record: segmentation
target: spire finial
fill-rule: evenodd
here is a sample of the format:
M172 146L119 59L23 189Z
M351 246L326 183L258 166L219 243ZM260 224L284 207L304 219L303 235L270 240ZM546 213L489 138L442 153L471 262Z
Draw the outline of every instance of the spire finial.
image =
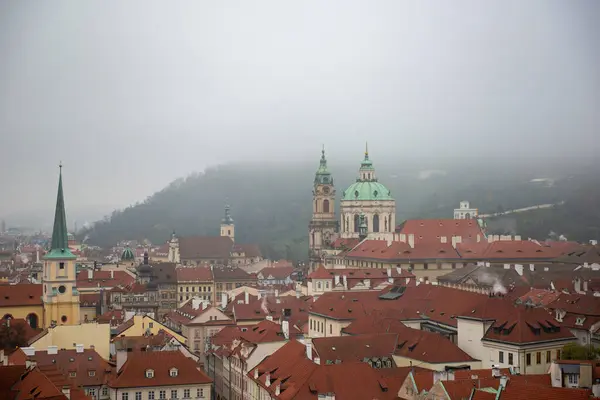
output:
M63 166L62 161L59 161L59 169L60 173L62 172L62 168Z
M365 159L368 159L369 154L368 153L368 142L366 142L365 145Z

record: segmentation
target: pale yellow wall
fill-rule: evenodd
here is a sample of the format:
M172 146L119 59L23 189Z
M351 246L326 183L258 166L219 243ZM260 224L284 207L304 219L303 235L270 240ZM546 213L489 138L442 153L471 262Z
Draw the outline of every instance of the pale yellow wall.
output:
M420 367L432 370L440 371L444 371L446 366L453 366L470 365L470 369L481 369L482 365L481 361L461 362L435 363L431 363L425 362L418 360L400 356L394 355L393 354L393 358L397 366L397 367L401 367L417 365ZM435 351L435 349L431 349L428 351Z
M158 400L160 391L165 389L166 393L166 399L171 399L171 390L178 390L177 397L179 399L183 399L185 389L190 389L190 398L194 399L211 400L211 384L201 384L197 385L187 385L167 386L145 387L136 388L116 389L111 388L110 393L110 400L122 400L122 394L126 392L129 400L135 400L137 391L142 393L142 399L148 399L148 393L152 391L154 392L154 398ZM197 397L197 389L202 389L203 392L201 397Z
M87 316L87 320L91 322L92 321L96 319L97 315L97 309L94 305L94 307L80 307L80 317L82 322L86 321L85 320L86 315Z
M179 302L183 302L190 299L194 297L199 297L202 299L210 301L212 303L214 300L213 292L214 294L214 284L212 281L204 282L177 282L177 298Z
M493 365L498 365L502 368L507 368L511 366L515 366L519 367L520 373L524 375L535 374L547 374L553 360L557 360L557 351L561 351L566 342L525 346L518 347L511 345L489 342L483 342L484 353L481 358L482 362L482 367L488 369ZM504 352L504 362L500 362L499 355L500 350ZM526 360L527 354L531 354L531 365L527 365ZM513 364L509 365L509 353L513 353ZM537 355L538 351L541 356L539 365L537 362ZM550 351L550 358L549 363L547 360L547 351Z
M349 320L345 321L340 321L310 314L308 323L309 329L309 337L313 338L322 337L336 337L341 336L341 330L349 325L352 321Z
M33 313L38 316L38 321L39 327L43 327L44 325L43 321L44 317L44 309L42 305L37 305L33 306L28 306L6 307L0 307L0 318L7 314L9 314L18 319L25 319L29 314ZM0 289L0 296L1 294L1 287Z
M76 281L75 260L63 259L65 260L44 260L43 271L43 293L42 297L44 304L45 315L44 320L45 327L50 326L53 320L58 325L72 325L80 323L80 314L79 295L76 289ZM60 293L59 288L64 287L64 293Z
M132 326L124 331L118 336L142 336L149 329L152 335L157 335L160 330L164 330L179 341L184 344L186 343L186 339L184 336L177 333L160 323L145 315L133 315L134 322Z
M457 343L460 348L472 357L474 358L483 360L484 355L488 353L484 349L481 339L485 334L490 325L490 322L485 323L481 321L476 321L458 318L457 323L458 340Z
M93 345L97 353L102 357L108 361L110 353L110 324L87 323L79 325L66 325L49 328L47 334L42 337L37 341L30 345L37 350L47 350L48 346L56 346L60 349L75 349L74 344L83 344L86 349Z

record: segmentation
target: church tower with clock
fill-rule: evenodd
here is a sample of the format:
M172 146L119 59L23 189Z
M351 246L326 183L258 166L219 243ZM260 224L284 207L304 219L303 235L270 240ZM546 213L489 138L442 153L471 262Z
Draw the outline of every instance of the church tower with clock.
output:
M330 243L333 241L338 229L338 222L335 215L335 190L333 178L327 167L327 162L324 148L323 148L319 167L315 175L313 190L313 196L312 217L309 226L309 262L310 271L314 271L322 261L323 254L322 253L323 249L329 247Z

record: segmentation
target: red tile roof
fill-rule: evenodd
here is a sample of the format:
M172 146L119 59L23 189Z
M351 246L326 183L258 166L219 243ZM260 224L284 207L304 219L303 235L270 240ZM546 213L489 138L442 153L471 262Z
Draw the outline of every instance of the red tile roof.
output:
M0 307L14 307L23 306L42 305L41 295L42 296L42 284L17 284L15 285L4 285L0 286Z
M410 246L406 243L395 241L388 245L386 240L364 240L345 254L345 257L350 258L356 258L374 260L393 260L401 258L401 254L405 251L410 250Z
M176 271L177 275L177 282L213 282L213 275L210 267L177 267Z
M195 237L183 237L179 238L180 255L182 260L191 259L230 259L234 244L231 238L224 236L197 236Z
M115 326L119 325L123 323L125 318L125 312L122 310L110 310L100 315L96 319L98 323L108 323L112 325L110 326Z
M498 317L481 340L519 344L562 340L566 341L575 340L575 336L569 330L561 326L548 311L541 308L515 307L514 311L511 315L507 315L503 317Z
M333 365L318 365L305 357L305 346L297 341L290 341L270 356L264 360L247 375L270 393L272 397L283 400L294 399L302 400L316 398L318 394L333 393L337 398L346 399L396 399L399 382L395 374L383 373L362 362ZM280 389L280 395L275 395L276 387ZM255 379L255 370L259 372ZM270 380L267 387L267 376Z
M260 343L275 342L286 340L283 333L281 325L271 321L265 320L257 324L245 327L246 326L241 326L241 337L249 342L256 344ZM294 338L302 335L302 332L290 325L289 329L290 337ZM245 332L244 329L248 329Z
M478 234L481 240L485 239L484 235L479 226L477 220L473 219L428 219L420 220L406 220L401 226L399 233L408 235L413 233L415 245L419 243L440 243L441 237L446 237L448 242L451 242L451 236L462 236L462 242L472 241L476 243Z
M272 279L283 280L290 277L290 276L294 271L294 266L283 266L281 267L267 267L260 270L257 275L261 275L264 277L261 279L271 279L269 278L271 275Z
M463 380L484 379L493 377L492 372L494 371L491 369L476 369L472 370L454 370L454 380ZM499 371L501 375L510 375L510 370L506 368L500 368Z
M236 244L234 247L234 251L239 251L243 252L245 257L249 257L253 258L258 257L262 257L262 254L259 247L257 245L253 244Z
M89 279L88 270L80 270L77 275L77 287L81 288L108 287L125 286L133 284L135 282L135 278L128 273L120 270L108 271L99 270L93 271L93 275L91 279Z
M361 242L358 238L338 238L330 245L334 249L349 250L353 248Z
M67 386L69 385L67 381L63 379L61 383L60 378L49 374L47 375L40 370L40 368L34 368L25 373L21 379L13 387L13 391L17 391L19 393L12 399L17 400L27 400L31 399L42 400L67 400L66 396L62 392L62 388L63 384Z
M80 294L80 305L84 307L92 307L100 305L101 301L101 294L99 293L90 293L88 294Z
M115 388L149 387L200 384L208 384L213 381L203 372L199 369L197 364L192 359L187 357L179 351L162 351L158 352L131 352L115 379L111 380L110 387ZM154 372L154 378L146 378L145 371L151 368ZM175 368L179 371L175 377L170 376L170 369Z
M534 385L523 383L510 379L505 387L501 392L498 398L501 400L585 400L591 399L591 390L563 388L557 387L545 387L538 385Z
M314 349L314 357L319 357L322 364L332 364L339 360L341 362L355 362L362 361L366 358L381 358L386 357L391 360L398 343L398 335L394 333L378 333L354 336L346 336L315 338L312 341Z
M128 336L116 337L111 341L114 343L116 351L129 349L136 350L145 350L148 346L152 348L157 347L162 347L168 343L173 337L163 330L160 330L157 335L133 336Z
M75 350L60 350L55 354L48 354L48 351L36 351L35 355L27 357L31 360L36 362L38 366L56 366L69 381L76 386L99 386L107 383L109 378L114 371L112 366L106 361L93 349L84 349L83 353L79 353ZM72 378L69 374L75 372L76 376ZM90 371L94 371L94 376L90 376Z
M12 366L0 366L0 398L5 399L12 399L16 393L12 389L13 385L18 382L21 377L26 371L25 365L14 365Z

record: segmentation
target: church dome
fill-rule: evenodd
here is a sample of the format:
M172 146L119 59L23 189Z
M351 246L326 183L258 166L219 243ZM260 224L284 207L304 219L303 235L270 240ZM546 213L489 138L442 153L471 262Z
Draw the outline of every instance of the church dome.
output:
M355 201L394 200L389 189L384 185L376 181L357 181L348 187L343 193L342 200Z
M359 177L356 182L349 186L342 194L342 200L353 201L364 201L387 200L394 200L389 189L384 185L378 182L372 162L369 158L368 148L365 148L365 153L359 171Z
M124 261L131 261L135 260L135 255L130 247L126 247L121 256L121 260Z

